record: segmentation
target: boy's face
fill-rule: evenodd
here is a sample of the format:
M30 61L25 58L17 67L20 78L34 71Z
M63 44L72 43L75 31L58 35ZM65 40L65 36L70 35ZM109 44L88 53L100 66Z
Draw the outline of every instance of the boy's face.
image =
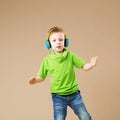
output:
M63 52L64 46L64 41L65 37L64 39L64 33L62 32L54 32L53 34L52 32L49 38L50 43L52 48L56 54Z

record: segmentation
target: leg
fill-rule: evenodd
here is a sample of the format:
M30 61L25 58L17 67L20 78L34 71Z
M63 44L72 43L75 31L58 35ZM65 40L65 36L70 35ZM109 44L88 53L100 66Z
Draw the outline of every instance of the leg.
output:
M81 96L80 93L76 93L72 95L72 97L71 101L70 106L74 111L77 116L78 116L79 120L92 120L90 115L87 111Z
M65 120L67 112L67 105L65 99L61 96L56 94L52 94L53 105L54 111L54 120Z

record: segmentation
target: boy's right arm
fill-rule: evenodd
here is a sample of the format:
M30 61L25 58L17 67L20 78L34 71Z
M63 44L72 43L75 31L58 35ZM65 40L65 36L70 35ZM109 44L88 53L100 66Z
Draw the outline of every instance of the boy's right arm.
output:
M38 77L33 77L29 79L29 84L33 85L33 84L42 82L43 80L44 82L44 78L39 77L37 76Z

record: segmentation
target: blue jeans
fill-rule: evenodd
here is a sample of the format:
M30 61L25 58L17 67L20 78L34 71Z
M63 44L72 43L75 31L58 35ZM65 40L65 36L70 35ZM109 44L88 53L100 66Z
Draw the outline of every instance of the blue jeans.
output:
M70 95L64 95L54 94L53 92L52 97L53 102L54 114L54 120L65 120L67 113L67 106L71 107L77 116L78 116L79 120L92 120L90 115L87 111L81 96L80 93L80 91L78 91Z

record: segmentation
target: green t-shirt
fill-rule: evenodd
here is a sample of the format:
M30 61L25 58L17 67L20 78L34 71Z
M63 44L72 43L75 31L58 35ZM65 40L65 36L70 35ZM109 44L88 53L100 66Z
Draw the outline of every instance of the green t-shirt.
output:
M43 78L46 78L47 74L50 74L51 79L50 86L50 92L52 93L56 93L62 95L68 95L73 93L79 89L78 86L76 79L74 68L74 66L77 68L81 68L85 62L84 61L84 60L73 53L68 51L65 48L64 52L57 55L52 51L52 53L44 58L44 59L38 72L38 75Z

